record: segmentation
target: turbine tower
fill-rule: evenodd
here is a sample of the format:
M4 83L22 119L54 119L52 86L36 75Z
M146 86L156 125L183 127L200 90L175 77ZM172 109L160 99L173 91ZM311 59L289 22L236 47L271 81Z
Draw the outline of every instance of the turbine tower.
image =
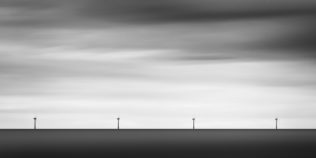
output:
M275 128L277 131L278 129L278 118L275 118L276 123Z
M193 130L195 130L195 118L192 118L193 124Z
M117 120L117 128L119 131L120 127L120 117L118 117Z
M34 119L34 130L36 130L36 124L37 118L36 117L32 118Z

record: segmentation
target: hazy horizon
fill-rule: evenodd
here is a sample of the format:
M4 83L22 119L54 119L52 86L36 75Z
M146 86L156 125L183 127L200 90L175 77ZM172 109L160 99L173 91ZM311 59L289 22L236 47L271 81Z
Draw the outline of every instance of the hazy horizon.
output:
M316 128L316 21L316 1L304 0L280 0L276 1L250 0L162 0L158 1L144 0L101 0L0 0L0 129L9 128L33 128L33 117L38 117L38 128L116 128L116 118L121 117L121 128L192 128L192 118L196 117L196 128L260 128L269 129L275 127L274 118L279 117L279 128Z

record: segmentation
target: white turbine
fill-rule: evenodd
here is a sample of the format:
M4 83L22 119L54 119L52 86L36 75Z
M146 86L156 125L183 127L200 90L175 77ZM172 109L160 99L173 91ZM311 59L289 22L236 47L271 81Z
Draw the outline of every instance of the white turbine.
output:
M118 117L117 120L117 128L119 131L120 127L120 117Z
M36 124L37 118L35 117L33 118L34 122L34 130L36 130L37 126L36 128Z

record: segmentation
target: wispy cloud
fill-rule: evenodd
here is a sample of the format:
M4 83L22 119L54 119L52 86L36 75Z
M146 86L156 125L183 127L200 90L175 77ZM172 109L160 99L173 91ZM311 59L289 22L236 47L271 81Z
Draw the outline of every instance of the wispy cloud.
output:
M265 120L275 116L296 119L301 118L313 120L315 87L315 66L316 16L316 3L308 0L284 0L272 1L250 0L198 0L194 1L172 0L153 1L149 0L135 0L131 1L115 0L66 0L62 1L48 0L0 0L0 114L0 122L13 122L14 126L6 123L6 127L16 127L23 124L20 119L36 114L41 115L57 127L52 118L53 115L75 114L92 116L104 114L108 117L121 114L139 121L142 115L152 120L163 117L179 120L193 115L215 120L225 117L242 119L249 118L261 119L261 125L268 127ZM140 124L130 121L127 126L131 127L138 125L145 128L147 123ZM180 122L178 127L185 127ZM207 123L200 122L207 127ZM288 125L301 126L289 123ZM249 124L244 122L244 126Z

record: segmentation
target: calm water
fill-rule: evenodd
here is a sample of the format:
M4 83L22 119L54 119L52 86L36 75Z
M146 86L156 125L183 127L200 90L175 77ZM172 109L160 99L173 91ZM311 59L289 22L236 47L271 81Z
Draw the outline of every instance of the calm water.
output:
M243 158L247 157L256 158L260 157L264 158L273 157L298 157L302 158L311 157L316 158L316 130L215 130L121 130L45 130L0 130L0 158L21 157L39 157L43 158L56 157L134 157L144 157L148 158L153 157L161 158L192 157L208 157L212 158L231 157L235 158L239 157Z

